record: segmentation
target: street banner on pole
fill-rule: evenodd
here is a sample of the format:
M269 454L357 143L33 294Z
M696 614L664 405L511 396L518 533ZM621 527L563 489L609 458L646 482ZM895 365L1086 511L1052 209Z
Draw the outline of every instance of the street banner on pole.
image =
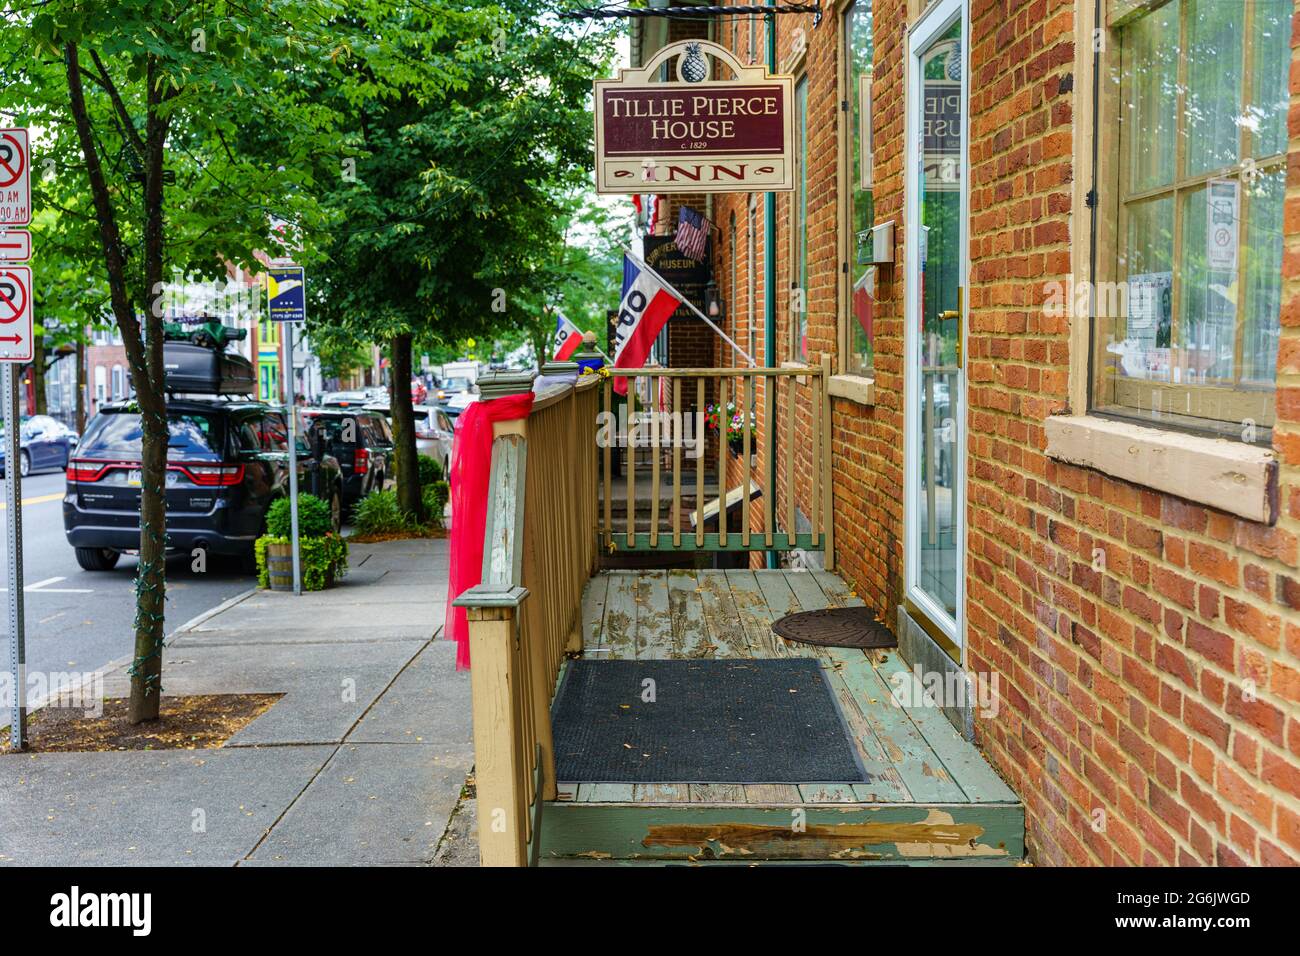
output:
M30 171L31 167L28 130L24 128L0 129L0 227L28 225L31 221Z
M272 267L267 274L267 284L269 317L272 322L300 322L306 319L305 275L303 267Z

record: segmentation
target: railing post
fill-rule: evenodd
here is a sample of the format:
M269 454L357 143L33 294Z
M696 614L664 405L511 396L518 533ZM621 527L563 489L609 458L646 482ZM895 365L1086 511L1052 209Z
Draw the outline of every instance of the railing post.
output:
M536 568L536 553L543 542L531 539L545 528L541 512L528 514L529 502L527 474L529 427L526 419L494 422L493 488L499 472L514 472L514 480L503 487L501 504L490 506L484 557L483 581L523 586L537 577L531 604L518 615L517 629L520 645L517 698L521 709L520 733L527 750L523 766L532 764L534 744L542 749L542 793L537 799L553 800L556 794L550 708L552 681L548 680L549 664L547 658L548 616L556 595L545 569ZM497 372L481 377L477 384L484 401L533 391L536 378L529 372ZM542 367L542 380L576 380L578 369L575 363L548 363ZM521 785L524 793L531 793L531 777Z
M519 608L528 593L525 588L482 584L466 592L453 603L467 608L471 658L472 716L474 733L479 842L481 866L526 866L527 823L525 802L522 795L526 764L520 751L522 740L519 683L522 679L519 648Z

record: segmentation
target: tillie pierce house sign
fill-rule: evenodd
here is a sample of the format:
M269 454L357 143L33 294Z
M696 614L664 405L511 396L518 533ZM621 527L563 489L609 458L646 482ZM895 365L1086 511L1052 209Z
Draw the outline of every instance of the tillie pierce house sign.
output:
M769 76L762 66L744 67L727 49L705 40L689 40L662 48L644 69L621 70L619 79L595 81L596 184L598 193L701 193L735 191L781 191L793 189L793 79L789 76ZM652 82L663 63L677 55L677 81ZM732 80L708 80L708 58L724 63L732 73Z

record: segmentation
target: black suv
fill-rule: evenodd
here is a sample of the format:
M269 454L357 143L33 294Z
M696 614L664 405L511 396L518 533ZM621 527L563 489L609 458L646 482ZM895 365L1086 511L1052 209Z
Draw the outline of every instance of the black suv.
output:
M288 430L283 412L261 403L187 398L168 402L169 442L166 478L167 530L169 548L186 551L202 546L210 553L249 557L255 539L264 533L266 513L274 499L289 493ZM92 420L68 468L64 510L65 531L82 569L111 570L121 553L139 548L141 421L133 405L106 406ZM342 514L342 480L337 460L314 457L308 444L298 437L298 490L316 493L330 503L337 530Z
M392 470L391 466L394 450L394 441L391 430L383 414L374 410L343 408L306 408L299 411L305 435L315 454L329 455L337 460L341 469L344 507L349 508L372 491L383 490Z
M192 344L168 341L163 347L167 378L169 439L165 485L168 548L185 552L201 546L210 553L251 558L255 539L264 533L266 514L273 500L289 492L288 426L283 409L232 396L247 393L255 386L249 362L240 356L221 352L224 342L219 334L215 343ZM64 510L65 532L82 569L96 571L114 568L121 553L139 548L141 481L141 415L133 401L105 405L89 424L68 466ZM299 490L314 493L330 503L336 530L341 523L343 488L339 462L330 456L316 456L300 434L297 441ZM174 395L181 390L215 395Z

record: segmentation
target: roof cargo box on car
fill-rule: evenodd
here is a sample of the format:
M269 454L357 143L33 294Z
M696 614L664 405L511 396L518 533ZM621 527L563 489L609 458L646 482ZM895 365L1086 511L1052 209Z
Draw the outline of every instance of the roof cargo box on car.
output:
M241 355L190 343L169 341L164 344L165 388L171 392L241 395L255 394L256 390L256 378L251 363Z

